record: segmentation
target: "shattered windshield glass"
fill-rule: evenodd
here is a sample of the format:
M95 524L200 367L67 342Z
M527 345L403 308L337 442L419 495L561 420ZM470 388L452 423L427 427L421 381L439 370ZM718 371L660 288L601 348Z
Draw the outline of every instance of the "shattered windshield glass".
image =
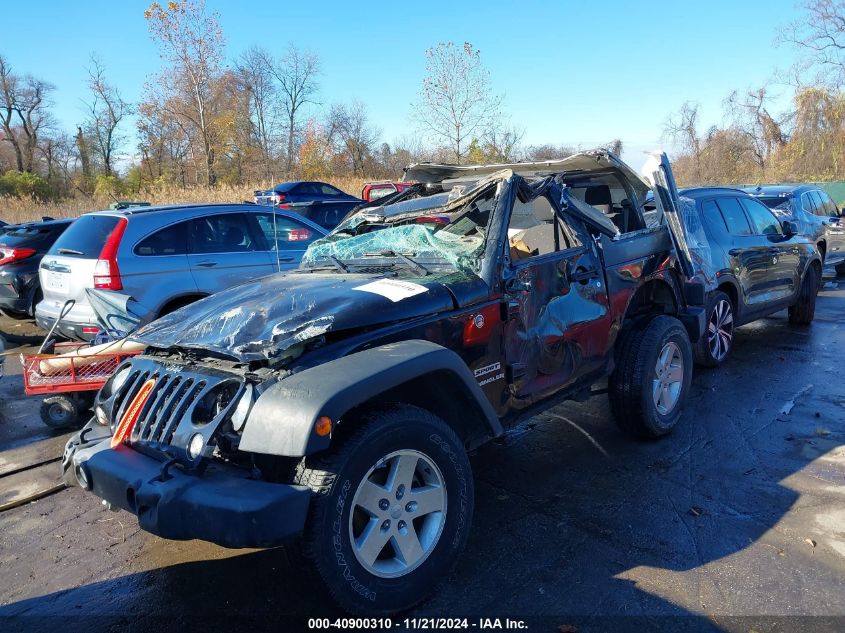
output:
M497 187L489 183L482 191L473 190L466 196L454 191L406 200L375 209L369 208L348 219L327 236L311 244L303 257L301 267L332 266L346 270L370 266L377 260L391 260L422 268L445 266L471 272L479 272L487 228L494 207Z

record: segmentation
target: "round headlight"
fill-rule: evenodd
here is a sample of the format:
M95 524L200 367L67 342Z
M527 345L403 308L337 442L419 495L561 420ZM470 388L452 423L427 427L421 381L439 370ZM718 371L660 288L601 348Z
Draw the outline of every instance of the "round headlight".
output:
M233 428L236 432L240 432L244 425L252 403L253 388L251 384L247 384L241 397L232 415L231 420Z
M192 459L196 459L201 453L203 449L204 445L204 439L201 433L195 433L191 438L188 447L188 456Z
M113 376L110 387L111 394L117 393L125 383L128 378L129 374L131 370L131 366L128 365L124 367Z
M97 418L98 423L104 426L109 426L109 420L107 414L101 406L97 406L95 410L96 420Z

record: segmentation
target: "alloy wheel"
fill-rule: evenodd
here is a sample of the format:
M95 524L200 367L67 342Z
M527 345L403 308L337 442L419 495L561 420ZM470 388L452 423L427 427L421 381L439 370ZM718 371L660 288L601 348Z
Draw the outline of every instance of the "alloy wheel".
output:
M666 415L672 411L678 403L683 384L684 376L683 356L679 347L675 342L669 341L663 347L657 358L652 385L652 393L655 406L661 415Z
M435 462L422 453L414 450L407 449L392 452L377 462L362 479L354 495L349 520L349 533L354 553L359 563L369 572L380 577L398 577L408 574L424 562L436 547L445 523L447 506L447 493L443 476Z
M723 360L727 355L731 347L732 341L734 323L731 304L726 299L721 299L715 305L711 313L708 323L708 344L710 353L714 360L719 361Z

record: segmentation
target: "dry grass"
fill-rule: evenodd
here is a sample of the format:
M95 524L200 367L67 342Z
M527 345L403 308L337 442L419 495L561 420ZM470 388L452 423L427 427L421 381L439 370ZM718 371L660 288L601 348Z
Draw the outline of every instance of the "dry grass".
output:
M54 202L42 202L32 199L23 199L6 196L0 197L0 220L13 223L37 220L43 216L58 217L76 217L83 213L106 208L117 199L145 200L153 204L198 203L214 202L225 203L237 203L245 201L252 201L254 189L268 189L271 185L267 183L253 185L234 186L224 185L210 189L205 187L191 187L185 188L170 186L142 192L136 195L122 196L118 198L77 196ZM352 195L359 196L363 185L367 180L363 178L343 177L325 179L331 184Z

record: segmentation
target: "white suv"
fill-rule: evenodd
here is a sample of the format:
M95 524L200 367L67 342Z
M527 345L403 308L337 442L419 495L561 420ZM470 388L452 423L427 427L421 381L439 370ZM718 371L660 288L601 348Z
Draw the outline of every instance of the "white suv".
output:
M99 288L117 291L132 297L144 313L137 315L146 320L157 318L193 301L248 280L297 267L308 244L327 233L326 229L294 213L251 204L217 205L143 207L88 213L74 222L43 258L39 270L43 299L35 308L36 322L44 329L51 328L69 299L75 302L56 330L68 338L89 341L93 339L102 327L87 299L85 288Z

